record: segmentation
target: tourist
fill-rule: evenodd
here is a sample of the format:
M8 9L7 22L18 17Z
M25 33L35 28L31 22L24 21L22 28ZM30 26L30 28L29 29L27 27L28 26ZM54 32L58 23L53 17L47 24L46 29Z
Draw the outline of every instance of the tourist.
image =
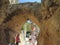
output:
M33 45L36 45L37 43L36 36L32 33L29 38L30 38Z
M18 45L19 41L20 43L19 34L17 34L16 39L16 45Z

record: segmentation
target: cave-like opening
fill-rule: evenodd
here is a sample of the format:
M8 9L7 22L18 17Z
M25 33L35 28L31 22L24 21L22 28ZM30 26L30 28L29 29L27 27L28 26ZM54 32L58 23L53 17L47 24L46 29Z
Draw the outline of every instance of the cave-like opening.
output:
M38 26L33 22L31 20L27 20L25 23L25 25L24 23L22 27L19 35L20 35L19 38L20 38L20 42L19 45L37 45L37 39L36 39L38 36L40 30Z

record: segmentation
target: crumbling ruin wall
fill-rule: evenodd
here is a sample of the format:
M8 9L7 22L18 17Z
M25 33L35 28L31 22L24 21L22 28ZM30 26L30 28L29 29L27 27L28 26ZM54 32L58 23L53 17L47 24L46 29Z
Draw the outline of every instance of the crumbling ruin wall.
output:
M42 35L38 34L40 35L38 38L38 45L60 45L60 28L59 30L60 26L60 24L59 17L60 19L59 13L60 15L59 11L60 13L60 6L57 2L58 2L60 3L60 1L58 0L45 0L41 5L41 13L43 17L42 23L43 21L42 26L42 30L43 30L41 34ZM49 2L48 4L48 1L52 3L51 4ZM53 1L58 1L56 2ZM50 5L49 7L49 3Z
M4 4L5 5L5 9L4 6L1 6L0 10L1 8L0 13L1 11L0 16L1 14L0 18L1 16L0 23L0 31L1 29L0 33L1 31L0 36L1 34L0 41L1 39L0 44L3 45L7 45L8 41L7 43L8 39L7 41L6 38L7 34L9 34L8 38L10 39L14 38L12 37L15 36L16 33L19 33L20 29L19 31L19 26L21 28L24 23L28 18L34 22L40 27L41 31L39 34L38 39L37 37L38 43L38 45L60 45L60 19L59 21L60 17L60 14L59 16L60 12L60 1L58 0L43 0L42 4L41 2L41 7L37 9L38 8L33 8L35 9L31 8L33 9L31 12L30 8L23 8L15 10L10 14L7 13L9 9L7 10L6 11L6 6L9 6ZM9 31L8 32L10 33L6 33L7 28ZM7 19L10 19L9 22ZM6 16L8 15L10 15L11 16ZM7 20L7 22L5 21ZM2 4L1 3L1 5L2 5ZM2 12L2 10L3 10L3 11ZM16 13L15 14L15 12L16 12ZM3 15L3 16L2 17L2 15ZM13 15L13 16L12 17L12 15ZM7 18L7 17L8 17L9 18ZM21 20L21 18L22 18L22 19ZM3 20L3 21L2 22L2 20ZM3 35L5 36L2 36ZM10 37L9 38L9 36L10 36ZM3 38L2 39L2 37L3 37ZM5 38L4 39L4 37L5 37ZM10 40L9 39L9 41L10 41ZM7 14L7 15L6 15L6 14Z

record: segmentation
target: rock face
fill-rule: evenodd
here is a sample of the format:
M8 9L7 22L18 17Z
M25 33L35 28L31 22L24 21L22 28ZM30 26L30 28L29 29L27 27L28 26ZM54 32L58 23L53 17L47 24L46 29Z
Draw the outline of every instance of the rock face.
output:
M7 11L9 3L9 1L7 0L0 0L0 45L8 45L7 42L6 34L5 31L4 31L6 26L3 26L6 24L3 24L3 22L7 15Z
M41 4L37 3L31 3L27 4L29 3L22 4L12 5L7 5L9 4L7 0L6 1L2 1L0 4L1 6L0 10L1 8L0 13L0 31L1 29L0 33L0 37L1 35L0 40L1 40L0 43L2 45L8 45L9 41L11 41L15 35L16 33L20 33L18 32L22 30L20 30L21 28L23 24L24 24L27 19L29 19L36 23L40 28L41 29L41 33L40 31L38 38L37 36L38 44L39 45L60 45L60 19L59 21L60 17L60 1L58 0L42 0L42 3ZM5 3L6 2L8 3ZM3 35L5 36L2 36Z
M60 36L59 33L60 33L60 31L57 30L60 30L59 27L60 27L60 24L59 23L60 21L58 21L59 19L58 17L60 17L59 14L60 11L59 10L60 10L60 7L59 4L56 3L59 2L58 0L57 2L53 2L57 0L54 0L52 1L52 0L47 0L43 2L41 6L42 8L41 8L41 14L42 14L43 20L42 21L43 23L42 23L42 29L43 31L41 32L41 35L39 34L40 36L38 37L39 38L38 41L39 42L38 45L60 45L59 43L60 41L59 40L60 40ZM51 5L49 6L49 4ZM50 2L50 3L47 2ZM51 3L51 4L50 3Z

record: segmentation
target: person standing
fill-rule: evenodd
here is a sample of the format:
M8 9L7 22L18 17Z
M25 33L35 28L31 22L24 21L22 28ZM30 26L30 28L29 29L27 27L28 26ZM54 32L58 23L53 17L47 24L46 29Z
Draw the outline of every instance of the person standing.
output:
M17 34L16 39L16 45L18 45L19 41L20 43L19 34Z

